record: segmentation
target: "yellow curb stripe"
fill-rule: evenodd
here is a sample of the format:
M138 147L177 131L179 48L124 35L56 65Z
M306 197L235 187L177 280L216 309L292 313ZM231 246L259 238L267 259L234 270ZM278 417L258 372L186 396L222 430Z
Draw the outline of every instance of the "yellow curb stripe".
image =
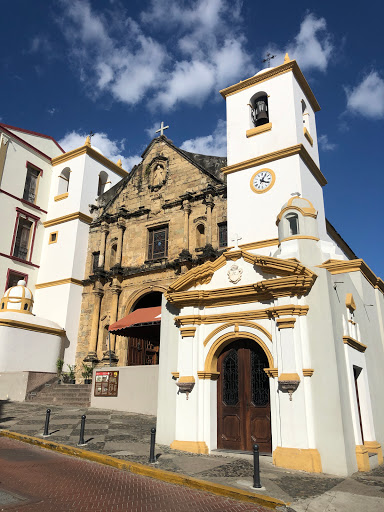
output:
M154 468L133 462L125 461L106 455L100 454L82 449L69 446L6 430L0 431L1 436L49 449L63 454L76 457L128 471L135 474L149 477L169 483L176 484L230 498L240 501L255 503L270 509L276 509L276 507L287 505L284 502L275 498L241 490L233 487L213 483L159 469Z

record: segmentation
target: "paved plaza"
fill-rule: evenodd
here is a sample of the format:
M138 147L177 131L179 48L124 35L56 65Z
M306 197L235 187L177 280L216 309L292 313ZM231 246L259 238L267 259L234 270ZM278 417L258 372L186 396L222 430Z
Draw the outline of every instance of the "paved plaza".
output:
M280 499L286 503L290 503L289 508L297 512L334 512L355 511L374 512L384 509L384 465L369 473L357 473L349 478L339 478L328 475L317 475L274 467L271 457L261 457L261 482L264 488L255 492ZM149 465L150 431L156 424L156 417L88 408L53 406L49 430L51 434L49 440L75 447L79 440L80 423L82 414L87 415L85 431L86 450L112 456L119 459ZM252 490L252 482L253 468L251 455L217 452L211 455L198 455L175 451L166 446L156 445L157 468L220 484L232 486L248 492ZM0 407L0 428L37 437L42 437L47 406L31 403L15 403L3 401ZM207 508L207 510L262 510L255 508ZM202 508L187 508L183 506L179 508L165 508L161 510L206 510ZM0 479L0 492L5 481L1 472ZM91 464L76 459L76 463ZM33 448L45 454L46 450ZM155 507L142 510L160 510ZM67 489L72 485L69 481Z

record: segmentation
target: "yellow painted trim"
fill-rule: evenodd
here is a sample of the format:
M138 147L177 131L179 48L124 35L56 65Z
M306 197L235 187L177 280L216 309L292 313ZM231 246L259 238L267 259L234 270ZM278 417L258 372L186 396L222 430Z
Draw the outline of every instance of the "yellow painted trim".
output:
M24 314L32 314L32 308L34 300L33 301L33 296L30 298L26 298L23 290L23 297L10 297L7 295L3 296L0 302L0 312L16 312ZM20 304L20 310L11 306L16 304ZM27 305L27 309L24 309L25 305ZM1 306L4 304L4 307Z
M347 308L348 308L353 311L356 310L356 305L354 300L353 295L352 293L347 293L346 296L346 301L345 303Z
M223 485L201 480L181 474L171 472L133 462L126 461L102 454L78 448L49 441L34 437L5 430L1 430L0 435L6 437L71 456L72 456L128 471L133 474L137 474L150 477L154 479L195 489L226 497L240 501L254 503L272 509L286 505L283 501L251 491L246 491L233 487Z
M376 441L365 441L363 446L367 449L368 453L376 453L378 457L378 461L379 465L383 464L383 456L381 444Z
M180 372L171 372L172 377L176 378L177 379L178 379L180 374L178 373Z
M246 137L248 138L271 130L272 128L272 123L266 123L266 124L256 127L250 129L246 131Z
M294 323L295 325L296 319L294 318L284 317L282 318L277 318L276 321L277 326L279 330L284 329L294 328Z
M208 447L205 442L189 441L181 441L175 440L171 443L170 448L176 450L188 452L200 454L208 454L209 452Z
M343 336L343 343L355 349L360 352L365 352L365 351L367 348L367 346L353 338L349 336Z
M302 208L298 206L289 204L281 210L277 217L276 224L277 226L282 219L285 213L285 212L293 210L299 211L303 216L307 216L311 217L315 219L317 218L317 211L313 208Z
M182 327L181 326L180 331L182 338L190 337L194 337L195 335L196 327Z
M222 97L226 99L227 97L245 89L249 88L286 73L292 71L297 81L304 93L314 112L320 111L320 107L313 93L300 68L295 60L290 60L279 66L277 66L247 79L224 89L220 90Z
M234 326L235 331L239 331L239 326L251 328L261 331L272 343L272 337L270 333L263 327L253 322L246 321L242 319L241 321L229 322L218 327L207 336L203 343L204 347L210 342L213 337L217 335L221 331Z
M63 279L44 283L40 283L35 285L35 289L47 288L48 287L57 286L67 284L75 284L81 286L83 286L82 281L74 278L65 278L67 279Z
M53 232L49 233L49 239L48 244L52 244L57 243L58 239L58 231ZM52 235L56 235L55 239L54 240L52 239Z
M280 381L287 381L300 382L301 380L298 374L296 373L281 373L278 379Z
M274 378L278 376L278 369L276 368L264 368L264 372L270 377Z
M303 130L305 138L307 139L311 146L313 146L313 140L307 128L305 127L304 126Z
M16 320L4 319L0 318L0 326L16 328L23 329L31 331L60 336L65 336L66 331L63 329L59 329L23 322Z
M81 212L76 212L70 214L43 222L44 227L50 227L56 225L74 220L79 220L87 224L91 224L93 218Z
M273 170L272 170L268 168L262 168L254 173L251 178L250 182L250 186L252 191L258 194L261 194L269 191L273 186L276 180L276 176ZM262 172L268 172L271 174L272 178L271 182L268 187L262 190L258 190L254 187L253 183L254 179L257 175L261 173Z
M195 378L192 376L181 376L183 377L179 377L179 382L181 383L185 382L186 383L195 383Z
M56 157L52 158L52 166L55 166L77 157L85 154L89 156L94 160L100 163L105 167L115 172L118 176L123 177L127 176L129 173L121 168L118 164L116 164L94 149L86 144L86 145L65 153Z
M317 180L321 186L327 185L327 181L317 165L307 151L302 143L276 151L228 166L222 168L221 170L224 174L228 174L246 169L255 167L284 158L299 155L308 168Z
M277 447L273 453L273 465L289 469L300 470L312 473L322 473L322 468L321 457L319 451L316 449L301 449L295 448Z
M220 372L212 372L198 371L197 374L199 379L204 380L216 380L219 378L220 374Z
M368 266L363 259L343 260L335 260L329 259L322 264L317 266L320 268L324 268L329 271L333 275L343 273L347 273L356 271L360 271L362 274L373 287L378 289L384 293L384 283L382 279L378 278L372 270Z
M217 360L220 354L224 349L228 345L233 341L235 341L240 338L250 339L256 342L264 351L267 357L270 368L275 368L273 357L270 351L267 346L259 337L252 333L238 331L240 332L236 332L228 333L223 335L214 342L209 350L205 360L204 369L205 372L216 373L217 371Z
M358 469L358 471L365 472L370 471L369 454L367 448L363 445L356 445L355 450L356 458Z
M311 377L313 375L314 371L314 369L307 368L302 370L303 372L303 376Z
M262 241L244 244L239 245L239 248L246 251L266 247L278 245L279 241L278 237L273 239L263 240Z
M54 200L55 202L60 201L67 198L69 194L68 192L61 194L54 197ZM65 180L68 181L70 180Z
M291 240L298 239L306 239L310 240L319 241L319 238L313 236L301 235L292 235L294 236L287 237L281 240L280 243Z
M310 306L302 306L291 304L273 307L264 309L231 313L227 313L207 315L188 315L175 317L175 321L177 325L191 325L211 324L227 322L236 322L240 324L244 321L248 320L277 318L281 315L290 315L303 316L307 315Z

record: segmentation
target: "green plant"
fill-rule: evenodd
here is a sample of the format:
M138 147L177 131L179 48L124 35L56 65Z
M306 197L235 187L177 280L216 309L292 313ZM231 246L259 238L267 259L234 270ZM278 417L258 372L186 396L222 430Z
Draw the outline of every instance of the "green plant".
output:
M57 359L56 363L57 373L59 377L62 373L63 368L64 364L64 360L60 359Z
M89 366L84 363L81 365L83 366L83 370L81 374L83 378L88 380L89 379L91 378L93 372L94 366Z
M68 369L68 373L67 374L70 380L75 380L75 375L76 365L71 365L67 364Z

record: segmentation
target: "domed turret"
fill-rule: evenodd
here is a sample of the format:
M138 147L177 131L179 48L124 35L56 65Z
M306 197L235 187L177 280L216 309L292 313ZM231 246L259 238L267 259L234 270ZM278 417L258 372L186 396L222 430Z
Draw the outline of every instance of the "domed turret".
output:
M2 299L1 298L0 312L10 311L28 314L32 314L33 300L33 295L30 289L26 287L26 282L23 280L19 280L17 285L10 288L6 291Z
M318 240L317 215L317 211L309 200L298 195L295 195L289 199L287 203L284 204L277 218L276 223L278 227L279 237L279 242L293 238L306 238Z

